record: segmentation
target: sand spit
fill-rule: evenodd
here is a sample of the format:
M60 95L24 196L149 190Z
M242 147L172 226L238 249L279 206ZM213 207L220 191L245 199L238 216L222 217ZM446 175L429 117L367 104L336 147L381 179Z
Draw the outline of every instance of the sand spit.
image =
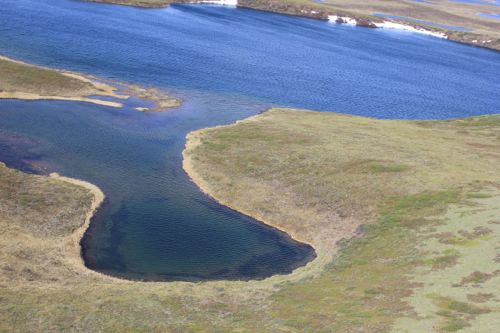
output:
M118 108L123 107L123 104L121 103L110 101L106 101L93 98L83 97L74 97L52 96L47 96L29 93L19 92L0 92L0 99L8 99L31 100L49 100L72 101L85 102L105 106Z

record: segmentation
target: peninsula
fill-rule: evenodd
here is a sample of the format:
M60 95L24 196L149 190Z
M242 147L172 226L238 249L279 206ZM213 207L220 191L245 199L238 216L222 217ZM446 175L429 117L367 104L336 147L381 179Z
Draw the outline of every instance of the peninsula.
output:
M152 102L154 107L139 107L137 111L159 111L180 106L181 101L156 88L149 88L123 83L106 83L99 79L72 72L58 70L36 66L1 56L0 58L0 99L43 100L58 100L86 102L111 107L123 107L122 101L132 96ZM105 100L98 97L108 97L114 100Z

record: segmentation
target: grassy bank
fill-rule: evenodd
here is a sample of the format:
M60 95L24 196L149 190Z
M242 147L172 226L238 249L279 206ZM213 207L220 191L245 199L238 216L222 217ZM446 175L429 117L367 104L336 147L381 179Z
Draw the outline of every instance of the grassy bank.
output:
M449 40L476 46L500 50L500 22L493 18L477 15L477 13L495 13L495 6L488 5L483 3L472 3L454 2L446 0L436 0L431 3L423 1L380 0L370 1L351 0L343 1L327 0L320 2L313 0L238 0L238 6L253 9L324 20L328 19L328 15L346 16L357 19L358 25L372 27L374 22L381 22L382 18L372 15L378 13L406 17L423 21L419 22L402 18L389 20L433 31L445 33ZM128 5L147 8L165 7L173 3L196 3L201 1L193 0L85 0L87 1ZM425 21L443 25L463 27L468 31L459 31L428 25Z
M3 259L0 274L0 331L33 331L178 332L425 332L491 332L499 328L499 268L498 257L500 194L498 167L500 160L500 117L493 116L437 122L384 121L326 113L277 109L232 125L197 131L190 135L185 154L185 167L200 186L218 200L276 226L313 245L318 253L318 260L288 276L276 276L263 281L187 283L148 283L124 281L90 273L66 260L64 248L52 251L83 225L93 197L89 191L55 179L28 175L1 166L1 179L9 179L0 186L1 221L3 230L14 230L0 235ZM356 231L361 235L348 239Z
M78 101L113 107L122 107L120 100L124 100L132 96L155 103L153 107L139 107L137 111L159 111L180 106L181 101L156 88L147 88L129 84L117 83L123 91L117 94L118 88L116 86L104 83L97 79L86 77L80 74L35 66L0 56L0 99L47 100L61 100ZM99 99L99 96L115 98L113 101Z
M0 76L3 78L0 82L0 98L9 99L8 98L34 100L43 99L52 100L69 100L89 102L114 107L121 107L122 103L101 100L97 98L90 98L86 96L104 96L121 98L115 92L116 88L105 84L96 82L77 74L73 73L63 72L31 65L0 56Z

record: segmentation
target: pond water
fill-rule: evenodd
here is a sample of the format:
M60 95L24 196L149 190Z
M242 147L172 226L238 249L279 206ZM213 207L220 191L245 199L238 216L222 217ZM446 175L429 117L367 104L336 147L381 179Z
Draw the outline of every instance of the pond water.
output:
M495 113L500 110L500 53L410 33L349 27L318 21L242 9L202 5L175 5L169 8L148 10L65 0L3 0L0 9L0 53L33 63L83 72L111 79L161 87L185 100L181 108L161 113L140 113L133 110L138 101L127 101L124 108L117 109L83 103L46 101L0 101L0 159L15 167L32 172L58 172L95 183L106 193L107 200L94 219L82 243L87 267L109 274L138 279L163 280L253 279L291 271L315 257L312 249L261 223L223 207L201 193L181 169L181 156L186 134L195 129L233 122L275 106L286 106L339 112L380 118L417 119L443 119Z

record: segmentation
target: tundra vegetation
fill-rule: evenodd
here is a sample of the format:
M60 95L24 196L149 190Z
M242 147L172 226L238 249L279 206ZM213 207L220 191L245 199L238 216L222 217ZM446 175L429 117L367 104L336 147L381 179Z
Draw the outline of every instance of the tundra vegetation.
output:
M190 134L184 155L186 169L200 187L221 202L284 230L315 247L319 258L289 275L276 276L260 281L216 281L199 283L177 282L166 283L119 280L85 269L73 254L78 253L78 244L71 241L84 223L96 194L61 179L25 174L0 165L0 223L3 231L0 235L0 331L39 332L103 331L108 332L374 332L456 332L493 332L499 329L500 266L498 247L500 235L500 115L447 121L391 121L300 110L275 109L232 125L199 130Z
M92 77L87 77L76 73L45 68L24 63L0 56L0 99L47 100L64 100L88 102L113 107L123 107L122 101L132 96L151 102L155 105L151 107L138 107L137 111L161 111L166 109L180 106L181 101L156 88L147 88L135 85L114 82L110 84L102 82ZM99 97L111 97L114 101L98 99Z

